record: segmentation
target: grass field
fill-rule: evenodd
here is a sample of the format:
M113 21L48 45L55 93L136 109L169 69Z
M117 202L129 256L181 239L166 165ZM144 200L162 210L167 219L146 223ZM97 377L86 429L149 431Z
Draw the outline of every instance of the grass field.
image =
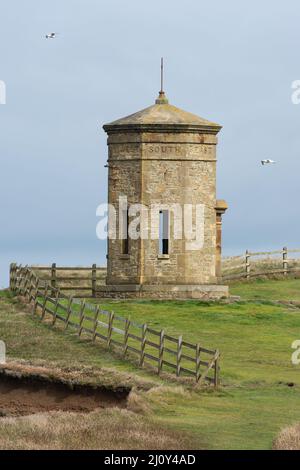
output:
M230 291L232 295L238 295L242 296L243 300L259 300L282 301L291 301L300 302L300 279L291 279L272 280L258 279L250 282L234 283L231 286Z
M63 332L58 328L52 329L27 313L22 313L22 308L12 299L8 299L6 294L2 294L0 313L0 337L7 342L9 358L30 360L35 363L45 361L57 364L61 367L89 367L101 371L100 379L109 384L130 383L139 387L134 393L137 410L146 410L139 418L165 432L179 433L183 441L187 435L195 447L215 449L270 449L276 436L282 428L300 422L300 366L291 365L291 343L296 339L300 339L300 309L275 302L300 301L300 280L288 280L258 281L231 284L231 294L241 295L241 301L230 304L213 303L209 304L197 301L180 302L154 301L109 301L100 305L105 308L112 309L119 315L129 316L140 323L146 322L157 329L164 328L171 335L183 334L188 341L198 342L209 348L218 348L221 352L221 372L222 388L216 392L209 390L199 391L187 386L170 382L119 358L104 350L99 343L93 346L89 341L80 341L71 331Z

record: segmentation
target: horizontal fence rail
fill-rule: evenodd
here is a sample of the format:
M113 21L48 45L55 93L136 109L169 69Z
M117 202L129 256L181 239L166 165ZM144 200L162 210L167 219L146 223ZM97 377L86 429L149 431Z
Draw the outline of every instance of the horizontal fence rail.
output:
M257 252L253 252L246 250L245 254L231 257L223 258L222 263L222 280L224 281L238 279L244 279L249 280L256 277L267 276L286 276L290 274L300 274L300 249L289 249L285 247L280 250Z
M56 287L65 292L69 292L76 295L78 297L96 297L97 286L104 285L107 271L106 267L100 267L94 264L92 266L82 267L57 266L55 262L50 266L32 266L28 267L41 279L39 280L50 282L52 287L56 288Z
M237 279L244 279L249 280L256 277L267 276L286 276L290 274L300 274L300 249L289 249L285 247L279 250L258 252L253 252L246 250L244 254L230 257L224 257L222 260L222 282ZM105 285L107 271L106 267L100 267L95 264L91 266L82 267L58 266L54 263L50 266L29 266L28 268L34 272L41 281L50 283L53 288L58 288L62 291L79 298L97 297L97 287Z
M89 303L64 293L49 280L40 279L32 268L19 266L15 263L10 266L10 289L15 293L24 297L33 307L33 313L40 316L43 321L46 315L50 316L53 326L58 322L63 323L65 329L70 327L76 330L79 337L86 333L93 341L99 340L108 348L115 347L121 350L124 358L132 355L136 357L141 367L148 365L154 367L157 373L166 372L175 373L177 377L184 376L191 376L200 385L206 382L218 387L220 368L219 363L220 355L219 351L205 348L198 344L191 343L183 339L182 335L176 338L168 334L163 330L158 331L145 324L140 324L123 317L117 315L112 311L103 310L99 305Z

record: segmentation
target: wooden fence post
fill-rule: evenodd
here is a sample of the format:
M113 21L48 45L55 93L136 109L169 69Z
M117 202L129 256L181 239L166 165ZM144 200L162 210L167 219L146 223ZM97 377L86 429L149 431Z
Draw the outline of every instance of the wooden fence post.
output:
M201 349L199 344L196 344L196 376L196 382L198 382L200 378L200 357Z
M34 287L33 280L35 276L33 272L31 270L31 273L29 279L29 302L30 304L33 299L34 301L33 293L32 295Z
M288 255L288 251L287 247L284 247L283 250L283 272L284 276L287 276L288 272L288 261L287 257Z
M25 273L24 282L23 291L24 297L27 297L28 296L28 292L29 288L28 290L29 276L29 271L27 267Z
M32 282L32 272L30 271L28 271L28 277L27 286L28 284L27 290L27 294L28 302L30 303L31 296Z
M20 277L19 294L23 296L24 294L24 290L26 283L26 268L22 268L19 275Z
M23 295L24 293L24 289L26 268L22 266L19 272L19 285L18 287L19 295Z
M56 263L53 263L51 267L51 287L56 288L57 284L56 267Z
M182 336L179 336L178 340L177 349L177 360L176 375L178 376L180 375L181 367L180 363L181 365L182 351Z
M72 310L73 297L71 296L69 299L68 303L67 312L66 320L65 331L68 328L70 316L71 316Z
M15 267L15 263L11 263L10 265L10 269L9 284L10 289L13 293L14 289L14 279Z
M13 285L12 287L14 292L16 292L17 284L17 265L18 264L14 263L13 272Z
M36 313L38 299L39 285L40 282L39 277L38 279L36 275L35 277L35 282L36 280L35 288L34 299L34 303L32 309L32 314L35 315Z
M219 382L219 368L218 364L219 356L219 352L217 349L213 358L210 362L208 366L203 372L200 377L199 382L199 386L201 386L205 380L208 375L209 372L212 368L214 371L214 376L213 383L214 381L214 385L216 388Z
M251 269L250 262L250 255L248 250L246 250L245 257L245 261L246 275L246 279L249 280L250 278L250 273Z
M20 290L20 294L23 296L25 296L26 292L27 280L27 273L26 269L28 268L23 268L23 276L21 281Z
M19 294L20 282L20 274L21 264L20 266L16 266L15 271L15 275L14 290L16 294Z
M28 295L28 302L30 303L32 299L33 280L33 276L34 276L32 271L31 271L29 276L29 280Z
M127 352L128 346L129 332L130 326L131 324L130 319L126 318L125 323L124 340L124 345L123 356L125 357Z
M96 264L93 264L92 267L92 297L96 297L96 281L97 271Z
M95 341L96 337L97 328L98 324L98 318L100 311L100 307L98 306L97 305L94 319L93 336L93 341Z
M159 354L158 369L158 373L159 375L162 371L163 367L163 363L164 345L164 334L165 336L164 330L161 330L160 332L159 345Z
M108 333L107 336L107 347L110 347L112 334L112 330L114 317L114 313L113 311L109 313Z
M28 280L27 271L27 266L24 270L24 272L22 288L21 294L25 297L26 296L26 292Z
M17 291L20 296L22 293L23 276L23 267L20 266L20 268L18 274Z
M83 301L82 300L80 309L79 326L78 335L81 336L83 327L82 325L84 320L85 301Z
M58 288L56 291L56 296L54 310L52 326L54 326L56 322L57 317L57 313L59 300L59 295L60 293ZM51 292L51 297L52 295L52 290Z
M11 263L10 266L9 282L9 286L11 291L13 291L12 284L13 286L13 263Z
M141 347L140 357L140 361L139 365L143 367L145 356L146 336L147 334L147 324L143 324L142 329Z
M219 361L220 355L218 350L215 362L214 375L214 387L217 389L219 385Z
M44 297L42 311L41 319L43 320L46 312L46 307L48 296L49 287L48 283L45 284Z
M31 274L29 270L27 270L26 277L26 287L25 294L27 297L28 302L30 299L30 286Z
M22 292L21 287L22 289L23 277L23 269L22 265L20 265L18 270L17 277L17 288L16 288L18 295L21 295Z
M28 301L30 302L30 298L31 284L31 280L32 274L30 270L28 268L27 273L27 282L26 293Z

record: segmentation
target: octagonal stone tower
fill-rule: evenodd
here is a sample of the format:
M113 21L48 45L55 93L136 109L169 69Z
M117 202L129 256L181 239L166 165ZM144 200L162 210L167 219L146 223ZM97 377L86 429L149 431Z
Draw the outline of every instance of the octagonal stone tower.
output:
M222 212L216 199L216 152L217 136L221 126L184 111L168 103L165 93L161 91L154 105L136 113L102 126L108 135L108 201L116 210L116 237L108 240L108 260L106 285L99 288L98 295L102 297L136 297L173 299L200 298L220 298L228 295L228 287L219 284L221 251L221 217ZM179 226L185 219L185 208L191 208L192 218L195 223L197 204L203 223L198 229L198 243L191 249L191 244L184 235L185 225L182 226L182 236L175 235L174 228ZM149 211L146 215L147 223L143 226L147 233L145 237L134 239L127 237L128 227L134 218L130 208L134 204L141 204ZM127 198L128 208L120 207L120 200ZM174 207L182 207L182 213L173 211ZM151 233L156 233L154 239Z

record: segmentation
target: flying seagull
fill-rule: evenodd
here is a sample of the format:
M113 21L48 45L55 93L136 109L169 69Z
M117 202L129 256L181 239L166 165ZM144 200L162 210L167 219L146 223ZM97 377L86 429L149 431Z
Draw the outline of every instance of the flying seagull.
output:
M261 164L264 165L269 164L273 164L277 163L273 160L269 159L264 159L266 160L261 160Z
M46 39L54 39L56 37L57 33L53 32L46 34Z

